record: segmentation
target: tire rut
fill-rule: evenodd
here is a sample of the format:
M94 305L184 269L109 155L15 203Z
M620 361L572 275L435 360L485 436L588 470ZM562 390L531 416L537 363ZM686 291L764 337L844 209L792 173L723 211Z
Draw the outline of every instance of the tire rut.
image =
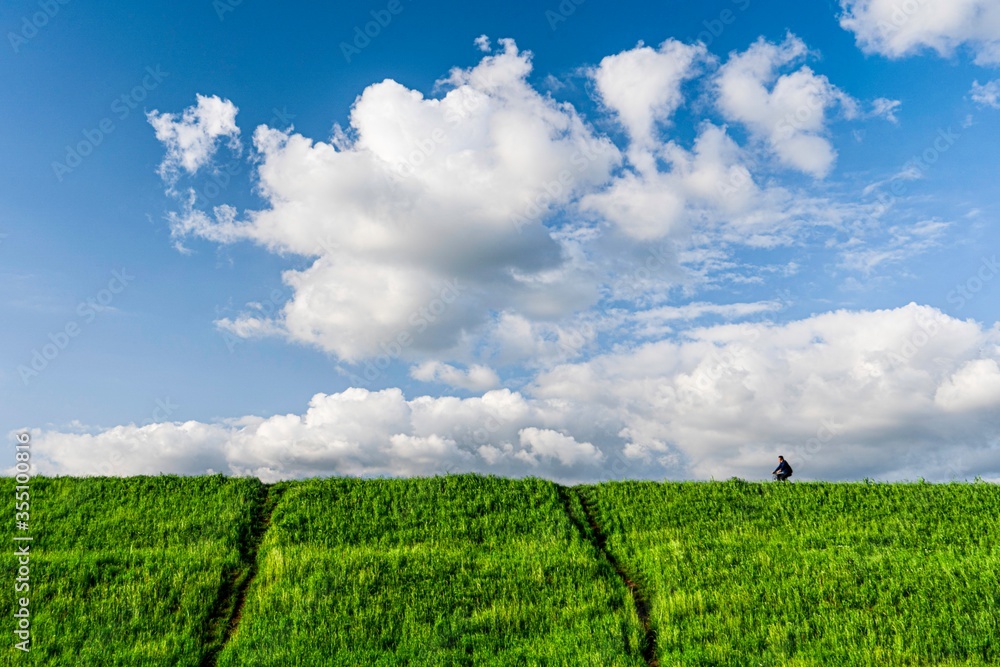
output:
M631 593L636 611L643 629L644 638L641 655L649 667L660 667L656 654L656 634L650 620L650 607L647 599L636 582L629 576L615 556L606 547L607 537L597 521L593 506L590 501L580 490L573 488L559 487L566 513L582 535L596 547ZM580 524L579 519L575 516L571 506L570 493L578 499L587 523L586 527Z
M271 517L279 499L281 490L265 483L264 488L265 492L255 508L248 535L240 547L241 566L225 574L206 626L203 644L209 647L199 663L199 667L216 667L218 657L235 633L240 623L249 588L258 573L258 550L270 525Z

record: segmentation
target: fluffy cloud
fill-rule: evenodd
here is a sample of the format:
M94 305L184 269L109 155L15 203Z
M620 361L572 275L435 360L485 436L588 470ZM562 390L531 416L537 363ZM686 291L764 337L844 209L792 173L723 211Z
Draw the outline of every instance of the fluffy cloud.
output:
M1000 109L1000 79L990 81L985 84L980 84L978 80L973 82L973 85L970 91L970 95L973 101L980 106Z
M187 108L180 116L155 110L147 114L147 119L154 129L156 137L166 147L166 154L159 170L162 177L169 182L175 181L180 170L193 174L209 162L217 149L220 138L228 138L230 147L237 150L240 131L235 122L238 109L233 103L215 96L197 95L197 105Z
M470 69L455 69L440 85L448 91L441 99L430 99L389 79L367 87L352 106L349 130L337 132L328 144L260 126L253 135L259 158L259 188L270 208L241 215L230 207L219 206L210 214L190 208L172 218L175 236L199 236L216 242L253 241L275 251L315 258L311 267L283 274L294 295L273 322L255 325L258 316L250 312L219 325L234 331L283 331L291 340L314 345L350 362L373 357L391 348L406 358L455 346L462 338L489 326L497 313L511 312L530 318L562 316L592 304L598 295L597 286L573 261L571 248L543 224L551 213L565 207L581 193L607 181L621 156L610 140L595 135L572 107L542 95L525 81L531 70L530 53L520 52L511 40L501 40L502 49Z
M996 359L976 359L966 363L941 385L935 395L935 403L948 411L963 412L995 408L1000 402L1000 369Z
M818 173L828 168L834 152L822 134L825 110L838 100L847 109L851 99L805 67L776 79L777 71L805 54L802 42L790 36L781 46L760 41L744 53L733 55L716 77L700 71L714 66L704 47L668 40L655 49L641 45L608 57L588 71L603 107L626 128L627 140L621 149L587 122L570 104L557 101L530 85L531 55L504 39L494 52L488 39L475 40L487 53L475 67L454 69L436 87L442 94L433 98L388 79L365 88L351 108L348 125L324 142L261 125L253 134L255 183L266 204L261 210L241 211L225 204L199 211L193 188L182 196L183 207L169 216L177 244L193 237L223 244L250 241L277 253L303 256L310 263L282 274L291 296L266 314L252 307L217 320L217 327L240 338L275 335L318 348L351 365L382 358L410 363L543 367L575 358L596 336L579 325L606 311L609 302L649 303L685 280L705 280L708 272L730 265L724 257L736 243L762 248L793 244L801 230L860 217L859 206L784 188L772 178L757 180L759 143L741 147L723 125L705 119L692 142L669 136L669 120L684 101L681 84L690 79L757 132L768 134L766 144L801 168ZM208 161L217 137L236 138L235 107L227 100L198 96L198 104L177 115L152 113L150 119L167 149L166 176L173 192L176 176ZM782 135L780 117L803 107L809 112L789 136ZM435 380L482 390L485 382L449 372ZM655 254L656 269L643 276L652 240L671 250ZM885 99L875 106L890 116L895 106Z
M769 247L794 244L800 230L823 226L839 227L849 220L872 218L874 207L817 196L783 187L773 181L758 185L752 170L760 163L728 135L727 128L704 122L690 150L672 141L658 148L654 154L661 165L651 170L625 169L604 189L581 197L579 208L610 222L628 238L640 243L671 241L683 249L681 255L692 256L689 250L696 249L698 253L715 253L726 243L757 247Z
M873 101L870 115L877 117L883 117L891 123L898 124L898 118L895 113L900 109L902 105L901 101L884 98L878 98Z
M703 45L687 45L671 39L663 42L657 50L641 44L632 49L603 58L599 65L589 72L595 83L602 102L611 109L627 131L634 144L648 148L654 141L656 125L667 122L682 102L681 83L694 75L697 61L706 57L707 51Z
M857 102L831 83L825 76L815 74L808 66L802 66L793 72L778 76L778 70L803 59L807 54L807 48L801 39L789 34L783 43L777 44L760 39L744 52L734 53L720 69L717 79L718 105L728 119L744 124L756 138L764 142L784 164L817 177L825 176L831 170L837 152L824 136L828 110L839 106L846 117L857 115Z
M540 459L553 459L565 466L570 466L580 463L598 464L604 457L600 450L590 443L578 443L574 438L549 429L540 429L533 427L528 427L519 432L520 443L524 448L521 453L523 459L536 466Z
M656 50L644 45L605 58L589 72L603 105L612 111L628 133L627 167L603 190L586 194L580 202L580 209L612 223L627 236L640 242L668 238L685 238L696 228L706 232L722 219L730 223L762 202L747 164L748 158L722 127L704 121L690 151L674 140L662 140L658 131L682 103L681 84L696 75L699 62L707 60L707 53L703 45L689 46L668 39Z
M785 324L719 325L694 330L675 340L662 340L558 367L539 375L526 394L497 389L473 398L423 396L407 400L397 388L373 392L358 388L315 396L304 414L251 417L213 424L190 422L117 427L88 434L33 430L35 461L42 474L202 473L208 471L258 475L268 480L326 474L363 475L409 475L467 471L508 475L539 475L567 482L624 477L762 478L771 469L776 453L786 454L802 479L911 478L947 479L977 474L1000 480L1000 329L951 318L930 307L911 305L891 310L832 312Z
M693 331L680 341L658 341L627 352L606 355L584 363L562 366L540 376L533 387L534 397L592 406L595 420L611 420L621 426L622 452L627 456L654 461L695 477L760 476L762 463L780 452L788 456L802 476L815 478L902 477L923 475L939 479L965 475L969 469L1000 473L1000 395L997 391L997 360L1000 355L1000 327L985 330L974 322L953 319L929 307L912 305L892 310L867 312L837 311L782 325L721 325ZM614 452L600 440L594 440L608 455Z
M946 57L965 44L975 55L976 63L986 65L1000 65L1000 6L992 0L840 0L844 13L840 20L841 26L854 33L859 46L867 53L877 53L894 58L906 56L928 48Z
M471 391L484 391L496 388L500 384L500 380L495 371L489 367L479 364L474 364L464 371L449 364L431 360L412 368L410 373L413 378L426 382L438 382L454 388L459 388Z
M691 224L713 222L723 216L728 220L749 209L756 203L758 192L748 168L744 164L741 150L723 128L707 123L702 128L691 152L671 141L656 152L671 167L666 170L649 170L627 171L603 191L586 195L581 202L581 209L600 214L630 237L644 241L690 233Z
M335 395L316 394L304 415L279 415L264 419L254 416L214 425L191 422L117 427L92 434L33 432L41 441L39 469L44 474L73 471L77 474L156 474L164 471L185 474L216 472L257 475L266 480L322 474L371 475L428 475L465 470L502 474L547 474L581 479L597 475L603 454L590 442L579 442L549 428L550 422L563 420L564 408L526 399L507 390L498 390L470 399L422 397L407 401L397 388L373 392L355 387Z

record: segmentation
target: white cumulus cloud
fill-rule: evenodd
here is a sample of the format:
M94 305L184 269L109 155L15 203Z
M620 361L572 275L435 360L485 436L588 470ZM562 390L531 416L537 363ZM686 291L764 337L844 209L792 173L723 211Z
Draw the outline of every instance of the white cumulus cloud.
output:
M154 110L147 114L148 121L154 128L156 137L166 147L166 154L160 168L160 175L169 182L175 181L180 170L192 175L209 162L217 149L220 139L226 138L231 148L238 150L238 139L240 131L235 122L238 109L233 103L216 96L197 95L197 104L187 108L179 115Z
M980 106L1000 109L1000 79L996 79L981 85L978 80L973 82L973 85L970 91L970 95L973 101Z
M934 308L912 304L891 310L831 312L783 324L723 324L692 330L684 336L621 349L540 373L525 394L502 389L469 398L422 396L407 400L398 388L376 391L354 388L335 394L317 394L302 414L255 416L215 423L184 422L121 426L89 432L32 429L34 460L41 474L134 474L219 472L258 475L267 480L322 475L419 475L467 471L505 475L538 475L566 482L626 477L687 478L767 477L777 453L786 455L802 479L914 478L945 479L975 475L1000 479L1000 329L949 317Z
M718 280L754 282L753 266L742 276L732 258L742 248L794 247L819 228L838 228L877 217L874 206L785 186L761 153L773 153L801 170L821 176L830 166L835 152L826 136L826 116L837 103L846 116L855 112L853 100L824 78L799 65L807 47L791 35L781 45L759 40L743 52L734 52L717 73L704 47L667 40L656 49L640 45L608 57L586 71L597 85L602 117L592 124L574 108L531 84L532 56L510 40L476 39L476 47L488 49L475 66L452 69L430 96L389 79L365 87L352 105L346 124L323 141L262 125L253 132L252 178L263 203L259 210L243 210L224 204L200 211L193 190L181 196L181 208L168 216L177 243L193 237L220 244L252 242L276 254L299 256L281 276L286 289L266 307L220 314L215 325L229 337L279 336L329 353L341 371L372 381L389 368L411 367L415 378L479 392L502 385L498 378L587 358L610 340L635 342L670 333L661 307L674 293ZM206 162L220 137L237 138L234 104L216 97L198 96L198 103L178 115L151 113L151 123L166 134L167 163L177 172ZM698 123L694 137L680 136L670 126L687 87L751 130L748 143L717 118ZM614 119L627 130L621 148L599 130ZM874 103L877 112L890 117L899 104L885 98Z
M990 65L1000 64L1000 6L993 0L840 0L843 11L840 21L842 27L854 33L858 44L866 53L877 53L893 58L903 57L924 50L931 50L942 56L948 56L964 45L974 54L977 64Z
M570 466L579 463L598 464L603 458L602 453L593 444L586 442L578 442L574 438L552 430L530 427L521 430L519 434L520 444L526 448L522 451L524 460L536 465L539 459L555 459L561 464Z
M935 395L935 403L948 411L966 411L980 409L995 409L1000 402L1000 369L996 359L976 359L966 363L940 385Z
M496 388L500 383L500 379L494 370L482 364L474 364L464 371L449 364L437 361L431 360L413 367L410 372L411 377L426 382L438 382L454 388L458 388L480 392Z
M633 238L645 241L671 236L685 236L694 224L712 223L722 218L732 220L760 203L757 189L749 170L744 164L742 151L722 127L706 123L702 127L692 150L687 150L671 141L656 152L669 165L669 169L626 171L612 182L606 190L586 195L580 203L584 210L596 212Z
M780 70L804 59L808 52L804 41L793 35L788 35L782 43L777 44L760 39L745 51L732 54L720 69L716 81L719 108L728 119L744 124L758 139L766 144L783 164L817 177L828 175L836 159L836 151L825 135L828 111L839 106L846 117L853 117L857 112L857 102L823 76L815 73L806 65L786 74L779 74Z
M633 143L642 146L649 146L654 142L656 126L666 122L683 101L681 84L696 73L695 68L698 61L706 57L707 52L703 45L688 45L672 39L664 41L657 50L641 44L632 49L603 58L598 66L588 72L595 83L602 102L611 109L628 132Z
M902 105L901 101L885 98L878 98L873 101L872 106L871 115L883 117L891 123L898 124L898 118L895 113L900 109Z
M530 53L519 51L511 40L501 40L501 49L471 69L455 69L440 85L448 91L438 100L390 80L368 86L357 99L350 113L350 128L325 142L260 126L253 136L259 159L259 187L270 206L241 215L224 205L209 213L190 209L173 216L174 234L225 242L248 239L276 251L314 258L310 268L285 272L284 280L294 293L269 326L253 326L254 313L221 325L236 331L281 330L292 341L309 343L351 362L396 350L403 358L452 347L465 336L489 327L496 313L509 312L528 317L554 317L590 305L598 296L597 285L572 262L566 244L543 225L547 216L607 179L621 157L610 140L596 135L572 108L541 94L525 81L531 70Z

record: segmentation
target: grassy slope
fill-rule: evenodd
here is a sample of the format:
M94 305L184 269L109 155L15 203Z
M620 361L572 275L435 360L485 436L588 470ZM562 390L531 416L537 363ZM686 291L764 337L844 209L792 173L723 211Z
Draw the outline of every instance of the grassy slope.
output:
M678 483L668 484L629 482L588 486L583 492L594 502L611 550L640 583L651 603L659 660L663 665L872 665L1000 665L1000 585L1000 487L985 484L959 485Z
M240 546L248 528L247 516L263 487L257 480L214 478L38 478L31 481L31 605L34 642L29 655L6 646L0 653L0 665L26 664L88 666L197 665L208 639L204 635L223 575L240 569ZM6 552L13 553L13 517L0 523L0 537ZM9 592L0 597L0 616L10 620L15 599L12 573ZM13 479L0 479L1 497L13 499Z
M641 629L626 588L566 514L558 486L543 481L451 476L430 479L365 481L332 479L289 485L272 517L272 526L261 547L259 574L252 585L238 633L220 657L219 665L601 665L640 665Z
M584 487L611 550L650 602L661 665L1000 665L1000 525L1000 487L989 485L654 483L628 482ZM641 630L630 596L592 544L576 495L544 481L454 476L432 479L367 481L334 479L285 484L258 557L258 577L251 587L238 632L220 656L219 665L492 665L519 664L640 665ZM119 479L37 479L32 481L32 652L27 656L9 647L0 653L0 665L194 665L217 640L232 608L215 604L221 583L246 570L249 518L257 515L265 489L256 480L163 477ZM0 613L13 624L13 558L7 557L10 589L0 599ZM0 524L0 537L13 553L12 517ZM12 500L14 480L0 478L0 492Z

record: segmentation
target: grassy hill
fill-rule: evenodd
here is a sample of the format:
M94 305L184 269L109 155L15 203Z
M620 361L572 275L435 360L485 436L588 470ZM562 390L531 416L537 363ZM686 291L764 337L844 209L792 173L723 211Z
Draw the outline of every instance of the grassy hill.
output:
M0 611L13 631L18 596L31 595L31 653L16 650L11 632L0 665L424 665L1000 665L1000 487L988 484L795 484L618 482L568 488L537 479L517 480L461 475L409 480L323 479L265 485L256 480L216 477L58 478L31 480L31 592L15 594L16 558L9 558L8 594L0 598ZM9 546L17 533L12 516L0 531ZM2 492L13 499L15 480L2 479Z

